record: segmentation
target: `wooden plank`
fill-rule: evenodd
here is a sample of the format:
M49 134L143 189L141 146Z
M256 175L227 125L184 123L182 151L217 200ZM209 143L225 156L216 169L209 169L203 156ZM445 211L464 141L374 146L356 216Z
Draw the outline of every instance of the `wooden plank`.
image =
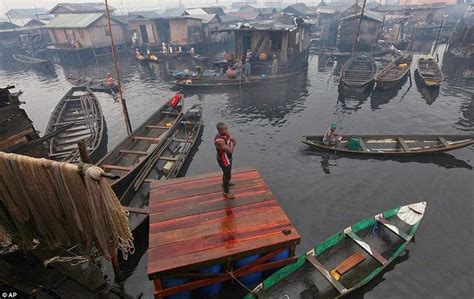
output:
M129 166L124 166L109 164L103 164L99 166L105 169L121 170L124 171L131 171L133 168Z
M189 183L197 181L208 178L213 178L222 177L222 171L216 171L218 172L214 172L200 175L181 177L183 178L178 178L164 181L156 180L153 182L151 187L156 187L161 189L163 186L172 185L176 187L179 184ZM258 172L255 168L249 167L245 167L247 168L237 168L233 170L233 176L234 176L248 172Z
M144 151L141 151L131 150L124 149L119 151L121 152L119 153L130 154L143 155L147 155L148 153Z
M150 202L151 204L172 200L176 200L183 197L190 197L204 195L210 193L222 191L222 174L218 177L214 177L196 182L179 184L180 185L170 185L159 187L150 191ZM234 190L249 186L260 185L265 186L262 178L257 174L245 177L241 174L233 175L232 180L235 184L232 188Z
M163 232L155 231L149 233L149 247L161 246L182 241L188 241L192 239L197 239L203 237L210 238L214 235L230 232L238 232L250 228L254 229L255 228L269 226L275 223L290 223L285 213L280 209L274 209L269 211L258 214L253 214L237 218L233 216L226 218L222 221L203 224L196 223L196 225L191 227Z
M177 161L178 159L174 157L169 157L161 156L160 155L159 160L170 161Z
M338 281L332 277L328 270L324 268L324 267L314 256L310 255L306 256L306 260L318 270L328 281L332 286L338 290L340 294L345 294L348 290Z
M360 148L361 148L363 152L367 152L368 150L363 139L361 137L360 139Z
M371 247L358 236L354 233L351 231L346 233L347 237L348 236L370 255L375 258L378 262L384 266L388 264L388 262L377 250L372 247Z
M157 288L154 295L157 297L169 296L183 291L196 289L197 288L207 286L215 283L222 282L232 279L231 275L227 273L223 274L219 275L219 274L212 278L206 279L197 280L178 286L164 289L160 288ZM233 272L233 276L238 278L255 272L260 272L282 267L286 265L290 264L296 261L298 259L295 257L290 257L290 258L278 261L271 262L258 265L250 269L243 271L239 271L240 269Z
M182 143L186 142L188 143L192 143L192 141L185 139L175 138L171 139L176 142L180 142Z
M439 141L443 144L444 147L448 147L450 146L446 139L444 138L446 137L438 137Z
M153 143L157 143L161 141L159 140L161 139L153 137L139 136L134 136L133 139L138 140L140 140L149 141Z
M160 248L151 248L148 252L148 275L152 278L157 275L166 275L167 272L175 272L187 268L197 268L202 265L216 263L222 263L243 256L266 252L276 248L282 248L295 245L299 243L300 237L292 225L292 233L288 235L281 233L272 233L255 238L242 239L237 242L229 242L227 247L219 247L200 251L196 251L191 254L181 255L180 256L172 255L166 258L160 255Z
M123 206L123 209L131 213L140 214L149 215L149 210L147 209L133 207Z
M405 233L401 231L395 226L389 222L384 218L379 218L376 220L385 226L385 227L397 235L401 238L408 242L411 238Z
M268 210L279 209L280 208L277 202L272 200L262 202L229 208L220 209L213 211L168 220L159 222L156 221L156 215L151 215L149 229L150 234L157 232L163 232L195 226L197 222L202 225L215 222L222 221L230 217L243 217L247 215L251 215L261 213Z
M339 275L343 275L350 270L358 265L366 259L366 255L364 253L360 252L356 252L342 262L337 266L335 268Z
M179 115L181 112L164 111L160 112L163 114L172 115Z
M170 127L158 125L147 125L144 127L151 129L170 129Z
M399 137L397 137L397 139L400 144L405 152L410 152L411 150L407 145L404 140L403 138Z
M206 204L206 203L189 207L185 209L176 209L172 211L167 212L155 213L152 209L150 213L156 214L158 221L162 221L182 217L213 211L245 205L257 203L265 201L273 200L275 199L267 194L256 194L249 196L243 197L239 197L238 200L225 200L220 193L221 199L212 202L212 204Z

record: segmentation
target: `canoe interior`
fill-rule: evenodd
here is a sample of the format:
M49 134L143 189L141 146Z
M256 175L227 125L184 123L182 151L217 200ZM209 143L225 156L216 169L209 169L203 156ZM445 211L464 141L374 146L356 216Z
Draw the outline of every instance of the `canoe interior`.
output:
M376 78L377 83L385 81L391 82L392 81L398 81L402 79L410 70L411 63L413 58L411 54L404 54L396 59L390 63L380 71Z
M52 133L57 130L61 130L63 126L70 126L63 132L51 138L49 146L49 154L52 159L61 161L80 162L80 158L77 143L84 139L90 156L93 161L98 158L95 153L102 144L104 138L105 122L100 104L93 92L88 87L72 87L60 101L53 111L46 130L46 134Z
M123 183L129 174L135 173L138 167L143 164L154 151L165 142L168 135L175 124L182 116L182 106L180 105L173 109L166 104L161 107L139 127L129 135L101 160L97 163L108 172L120 176L120 179L111 181L112 187L117 184Z
M345 290L343 293L347 294L367 283L403 252L417 230L423 215L426 203L422 202L393 209L372 217L363 220L325 240L307 253L308 256L313 256ZM268 278L262 283L260 291L256 292L256 296L250 294L246 298L297 298L334 298L340 296L341 292L312 264L307 260L305 256L301 256L296 262L281 269ZM341 264L354 254L362 256L363 260L340 276L334 272ZM365 243L362 247L348 234L352 234ZM396 233L386 225L376 219L382 218L384 222L395 229ZM369 246L369 250L364 249L363 246ZM381 254L377 258L372 255ZM412 211L410 207L415 207Z
M441 82L444 78L444 76L440 68L438 63L432 58L422 58L424 57L418 59L418 74L425 80L437 82Z
M274 77L268 76L250 76L249 81L245 81L243 77L241 80L237 79L229 79L225 76L213 77L207 77L199 79L186 79L180 80L176 83L182 87L186 87L190 88L197 87L227 87L232 86L236 87L243 86L265 84L283 82L289 79L298 75L298 73L290 73L273 76Z
M353 135L349 136L343 136L342 141L336 145L336 149L332 146L323 144L323 136L307 136L303 137L303 142L309 145L325 149L334 150L341 152L345 152L365 154L413 154L427 152L440 152L458 148L474 144L474 136L470 135L399 135L395 136L373 135L359 135L361 136ZM348 140L352 137L360 137L362 145L359 151L349 150L347 146Z
M178 177L186 164L194 147L196 146L198 137L202 130L202 106L197 104L190 108L178 124L176 130L168 138L167 142L159 156L165 158L175 158L176 162L163 159L159 159L152 167L151 171L147 175L146 179L157 180L166 180ZM133 184L130 187L121 199L122 205L135 208L147 208L149 200L149 196L150 188L149 183L144 183L137 192L133 192ZM134 213L130 213L129 218L129 224L132 231L138 227L149 215Z
M374 59L368 55L362 54L349 59L343 66L341 72L341 82L345 85L349 87L360 87L368 84L374 80L375 75L377 71L377 67Z

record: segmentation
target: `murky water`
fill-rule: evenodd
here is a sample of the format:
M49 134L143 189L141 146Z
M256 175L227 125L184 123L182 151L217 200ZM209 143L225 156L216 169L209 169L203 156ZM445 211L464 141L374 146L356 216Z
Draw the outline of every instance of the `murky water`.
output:
M215 124L219 121L226 121L239 143L234 155L234 166L254 166L258 168L301 235L302 241L298 248L298 255L334 233L366 217L398 205L424 200L428 202L426 215L408 254L386 272L354 296L369 298L472 298L474 294L472 283L474 261L473 206L473 147L434 156L403 159L378 159L342 157L336 154L313 151L300 142L302 135L321 134L331 122L337 122L341 134L397 134L474 133L474 82L460 79L458 70L466 65L452 59L445 59L442 63L447 77L438 92L426 91L413 79L394 91L374 92L368 95L345 97L338 94L337 77L332 74L332 66L326 64L325 59L311 56L308 69L292 82L269 88L221 93L188 94L185 100L186 109L196 102L203 104L205 125L201 143L187 172L191 175L218 170L212 140L215 134ZM71 86L65 77L82 75L100 78L113 69L110 63L75 69L57 66L52 71L42 72L6 66L0 67L0 85L13 84L25 92L21 99L26 102L24 107L37 129L44 132L50 113L59 100ZM141 65L133 60L122 59L120 63L124 89L133 126L137 126L173 95L171 83L165 81L166 68L161 65ZM146 278L146 233L141 234L137 241L138 252L125 267L129 277L125 284L126 291L133 295L144 293L145 297L151 296L153 286ZM98 94L108 126L109 150L126 135L120 104L107 94Z

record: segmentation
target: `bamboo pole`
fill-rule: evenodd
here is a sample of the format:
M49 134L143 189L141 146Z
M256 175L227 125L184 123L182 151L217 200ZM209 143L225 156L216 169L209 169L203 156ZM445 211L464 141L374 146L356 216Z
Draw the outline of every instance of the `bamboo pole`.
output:
M362 9L358 26L357 33L354 39L353 44L351 56L354 56L354 52L357 50L358 46L358 42L361 26L364 14L364 12L366 4L366 0L364 0L363 3Z
M116 51L115 46L112 29L110 18L110 14L108 4L108 0L104 0L105 2L106 14L108 23L108 27L110 35L110 39L112 51L112 57L115 69L118 86L119 93L121 105L122 105L122 111L124 116L127 132L128 135L132 132L132 128L125 99L123 97L122 89L121 85L120 74L116 56Z

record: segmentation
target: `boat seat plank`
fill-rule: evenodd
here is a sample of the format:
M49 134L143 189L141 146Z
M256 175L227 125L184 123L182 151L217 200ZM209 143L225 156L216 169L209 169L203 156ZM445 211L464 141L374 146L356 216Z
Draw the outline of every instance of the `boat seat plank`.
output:
M52 124L51 126L58 126L70 124L79 123L83 123L86 121L82 119L83 120L71 121L61 122Z
M128 166L124 166L109 164L102 164L101 167L105 169L119 170L126 171L131 171L132 169L132 167Z
M350 271L352 269L358 265L366 259L366 255L364 253L360 252L356 252L343 261L337 266L334 269L331 273L337 280L339 280L338 276L339 277ZM333 273L336 272L338 273ZM337 276L334 275L336 274Z
M159 157L159 160L172 161L177 161L177 158L169 157L165 157L161 156L163 157Z
M411 150L405 142L403 138L397 137L397 139L400 144L405 152L410 152Z
M133 139L138 140L142 140L149 141L153 143L157 143L161 141L159 140L161 139L153 137L139 136L134 136Z
M329 282L332 286L338 290L340 294L343 294L347 292L347 288L346 288L330 274L328 270L324 268L324 267L314 256L310 255L306 256L306 260L318 270Z
M156 125L146 125L146 128L153 129L168 129L171 127Z
M130 154L143 155L147 155L147 152L143 151L130 150L124 149L119 151L121 152L119 153Z
M447 141L444 137L438 137L439 141L443 144L444 147L449 147L449 145Z
M185 142L192 143L192 141L184 139L176 138L171 139L176 142Z
M166 111L162 111L163 114L174 115L179 115L180 113L181 112Z
M381 223L383 225L388 229L397 235L401 238L408 242L410 239L410 237L405 233L401 231L395 226L394 225L389 223L385 218L380 218L376 220Z
M361 137L360 140L360 148L361 148L363 152L367 152L368 150L365 144L365 143Z
M371 247L365 242L357 235L353 232L351 231L346 233L346 235L352 239L355 242L370 255L376 259L380 264L384 265L384 266L388 264L388 261L375 249Z

